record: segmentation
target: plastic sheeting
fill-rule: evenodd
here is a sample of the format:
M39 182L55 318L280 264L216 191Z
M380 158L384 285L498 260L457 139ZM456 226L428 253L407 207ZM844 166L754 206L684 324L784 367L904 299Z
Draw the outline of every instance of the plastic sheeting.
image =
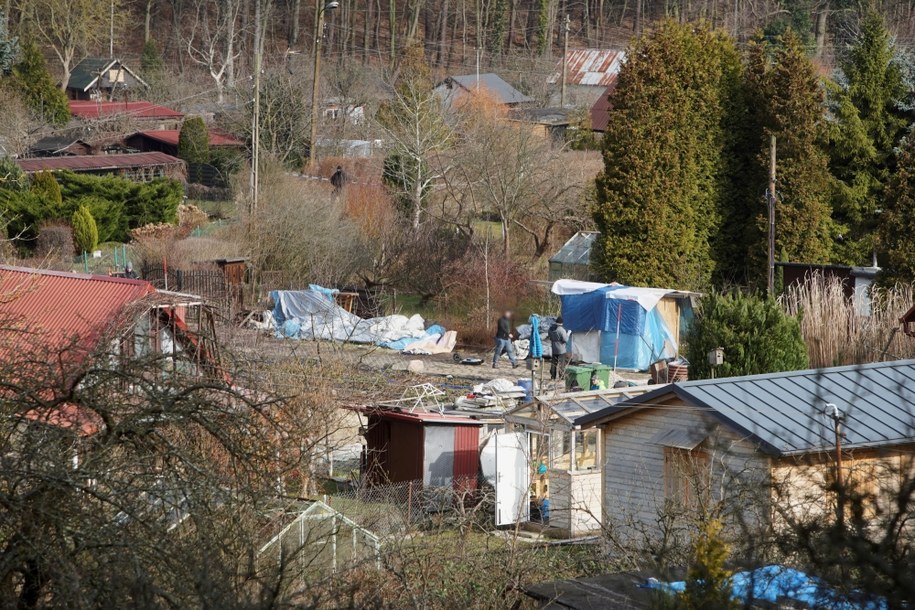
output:
M532 314L529 320L531 327L531 334L529 348L529 356L536 359L543 358L543 344L540 332L540 318L537 314Z
M598 361L625 369L646 370L653 361L676 356L676 343L670 330L664 322L657 308L659 300L672 291L660 289L627 287L617 284L600 284L570 280L558 280L553 287L553 292L560 295L565 327L572 332L573 355L583 356L585 351L589 357L580 359L591 362ZM588 333L599 332L597 347L591 343L585 348L584 341L576 347L576 338Z
M732 598L742 602L753 602L766 601L774 604L783 603L787 600L800 603L810 608L836 610L886 610L888 606L885 600L861 594L844 595L829 586L821 580L798 570L778 565L769 565L755 570L738 572L732 575ZM650 581L648 587L675 593L683 592L686 588L685 581L666 583Z
M402 350L411 344L432 334L444 334L444 329L439 326L430 327L428 332L424 327L424 319L418 315L409 317L398 315L367 319L363 319L338 306L324 291L312 290L298 291L271 291L271 297L274 303L272 314L276 324L276 337L281 338L334 341L373 344L391 349Z

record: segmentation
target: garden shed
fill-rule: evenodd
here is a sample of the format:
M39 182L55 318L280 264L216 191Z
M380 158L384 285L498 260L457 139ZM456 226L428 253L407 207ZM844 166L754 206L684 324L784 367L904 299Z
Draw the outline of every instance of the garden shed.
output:
M483 423L469 417L427 410L422 408L392 407L381 405L359 409L366 419L363 431L366 443L363 461L363 477L368 483L377 485L406 482L416 482L427 488L455 486L464 489L476 488L480 462L479 457L480 434Z
M542 505L547 501L548 510L542 511L550 526L557 528L570 537L577 537L599 529L601 521L601 431L595 428L582 429L577 420L644 393L651 388L647 385L615 389L541 396L508 412L504 419L516 432L527 435L528 472L533 476L529 487L532 502Z

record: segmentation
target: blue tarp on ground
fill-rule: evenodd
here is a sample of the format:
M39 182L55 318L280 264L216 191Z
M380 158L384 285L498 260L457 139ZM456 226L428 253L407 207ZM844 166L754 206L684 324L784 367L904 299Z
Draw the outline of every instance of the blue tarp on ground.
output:
M732 577L732 598L741 602L756 601L766 601L773 604L782 603L788 600L803 604L810 608L836 610L887 610L888 606L885 600L854 593L849 595L842 594L819 579L798 570L778 565L770 565L750 571L737 572ZM651 582L648 586L673 593L685 592L686 586L685 580L668 583Z
M651 363L663 358L674 358L677 345L671 332L663 320L657 308L657 303L665 291L653 289L642 289L618 285L607 285L575 283L576 290L564 294L561 286L559 290L553 289L561 296L562 314L566 328L572 332L573 345L576 333L600 332L599 345L600 362L611 365L615 363L619 368L639 370L646 370Z

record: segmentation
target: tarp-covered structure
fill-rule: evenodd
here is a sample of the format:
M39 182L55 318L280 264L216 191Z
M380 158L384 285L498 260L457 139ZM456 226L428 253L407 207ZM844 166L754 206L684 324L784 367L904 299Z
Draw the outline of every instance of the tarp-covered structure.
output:
M271 292L271 298L274 304L272 314L275 324L277 338L284 338L346 342L373 344L390 349L403 350L412 344L429 339L435 345L437 338L450 338L442 326L433 325L426 329L424 319L418 315L411 316L395 315L366 319L361 318L337 305L330 291L317 286L311 289L294 291L280 290Z
M624 286L619 284L605 284L563 279L553 283L552 292L560 297L565 328L572 332L571 351L574 359L589 362L600 362L623 369L646 370L653 361L677 357L678 338L663 314L659 306L664 298L675 293L673 290Z

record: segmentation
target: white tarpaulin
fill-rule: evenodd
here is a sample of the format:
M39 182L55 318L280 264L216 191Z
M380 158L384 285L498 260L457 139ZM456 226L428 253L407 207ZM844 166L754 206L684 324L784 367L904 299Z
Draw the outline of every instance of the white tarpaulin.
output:
M633 300L638 302L641 307L647 311L653 310L664 296L675 291L668 289L651 288L626 286L616 283L606 284L567 279L559 279L552 285L551 292L559 296L583 294L606 288L612 288L606 292L606 299L612 299Z
M403 351L403 353L413 355L429 355L447 353L452 352L456 344L457 335L456 331L447 331L443 334L435 333L417 341L409 344Z
M278 337L311 340L320 340L375 344L392 349L400 350L417 341L433 334L443 334L445 330L438 326L432 326L426 331L423 318L418 315L408 317L400 315L363 319L337 305L333 299L315 290L298 291L272 291L271 296L274 302L273 316L276 323L276 333Z

